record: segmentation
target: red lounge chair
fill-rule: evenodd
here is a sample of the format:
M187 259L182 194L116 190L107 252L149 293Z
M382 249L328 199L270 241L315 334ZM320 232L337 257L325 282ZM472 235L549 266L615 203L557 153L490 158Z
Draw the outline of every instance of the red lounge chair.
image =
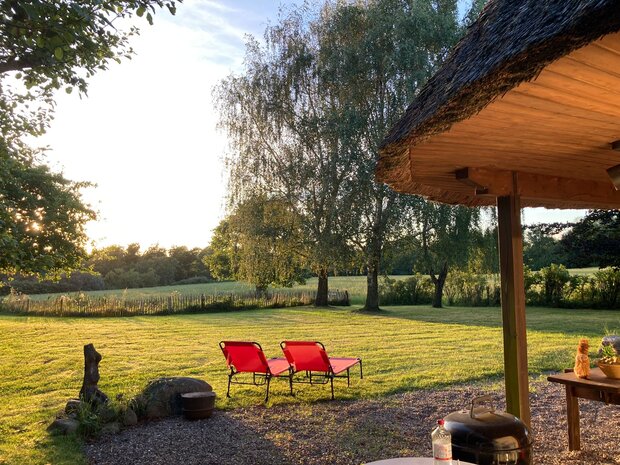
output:
M260 344L255 342L221 341L219 345L226 359L227 366L230 370L228 377L228 382L227 397L230 397L230 388L231 384L248 384L258 386L266 384L266 393L265 402L268 402L270 381L272 377L277 377L286 371L286 376L289 376L290 365L285 358L275 358L267 360ZM233 377L241 373L253 373L252 382L245 382L233 380Z
M283 341L280 345L291 368L289 378L291 393L293 393L294 374L300 372L307 372L304 380L295 382L314 384L320 384L331 383L331 398L334 399L334 388L333 384L334 378L347 378L347 385L350 386L350 368L359 363L360 371L360 378L363 378L362 363L361 358L332 358L328 357L323 344L319 342L299 341ZM346 370L346 376L337 376ZM317 377L320 381L314 381Z

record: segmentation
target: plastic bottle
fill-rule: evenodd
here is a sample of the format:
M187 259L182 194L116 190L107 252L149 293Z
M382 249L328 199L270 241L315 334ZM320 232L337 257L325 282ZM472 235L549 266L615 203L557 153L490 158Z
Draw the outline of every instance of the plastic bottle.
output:
M434 465L452 465L452 458L451 435L444 427L444 420L441 418L438 422L438 426L433 431L431 435L434 463Z

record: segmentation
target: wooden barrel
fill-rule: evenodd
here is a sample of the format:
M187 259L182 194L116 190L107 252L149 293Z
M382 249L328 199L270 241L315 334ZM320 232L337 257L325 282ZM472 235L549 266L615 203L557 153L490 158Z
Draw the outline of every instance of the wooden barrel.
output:
M212 415L215 405L216 394L213 392L193 392L189 393L181 394L183 415L190 420L194 420L208 418Z

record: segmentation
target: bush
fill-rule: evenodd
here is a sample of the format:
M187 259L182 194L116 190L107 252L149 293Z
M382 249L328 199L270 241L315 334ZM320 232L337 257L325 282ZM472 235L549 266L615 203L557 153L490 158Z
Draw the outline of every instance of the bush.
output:
M605 308L616 308L620 303L620 268L616 267L610 267L601 270L595 273L594 278L595 287L597 299L600 305Z
M540 275L544 291L544 300L545 304L555 307L559 307L563 300L564 296L565 287L571 278L567 268L563 265L550 264L551 265L540 270Z
M99 273L87 271L79 271L71 273L63 273L57 280L47 279L40 279L35 276L16 275L12 280L7 282L7 286L22 294L39 294L101 290L105 288L105 284L103 279Z
M206 284L215 282L215 281L207 276L196 276L184 279L175 282L173 285L180 285L201 284Z
M386 305L408 305L431 304L433 288L429 278L418 273L413 276L406 279L398 280L384 277L379 287L380 299L381 304Z
M159 285L159 278L155 271L152 268L145 272L140 272L133 269L127 270L118 268L108 272L105 277L105 284L107 289L124 289L131 288L154 287Z
M464 271L456 270L450 272L446 280L444 291L446 297L449 305L472 306L489 306L498 305L500 301L500 291L499 286L495 283L489 283L489 277L485 274L479 274L471 273Z

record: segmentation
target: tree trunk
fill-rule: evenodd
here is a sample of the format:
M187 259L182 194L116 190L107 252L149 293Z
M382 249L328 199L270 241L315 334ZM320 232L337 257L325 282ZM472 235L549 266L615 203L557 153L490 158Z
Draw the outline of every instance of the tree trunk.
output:
M442 308L442 301L443 291L448 271L448 265L445 261L444 264L437 277L432 269L429 274L432 282L433 282L435 289L433 298L432 307L437 308Z
M366 302L363 310L370 311L379 311L379 290L378 281L379 267L378 260L372 260L372 263L367 266L367 293Z
M328 306L328 272L326 268L324 268L319 271L318 276L318 285L315 303L315 306L320 307L324 307Z

